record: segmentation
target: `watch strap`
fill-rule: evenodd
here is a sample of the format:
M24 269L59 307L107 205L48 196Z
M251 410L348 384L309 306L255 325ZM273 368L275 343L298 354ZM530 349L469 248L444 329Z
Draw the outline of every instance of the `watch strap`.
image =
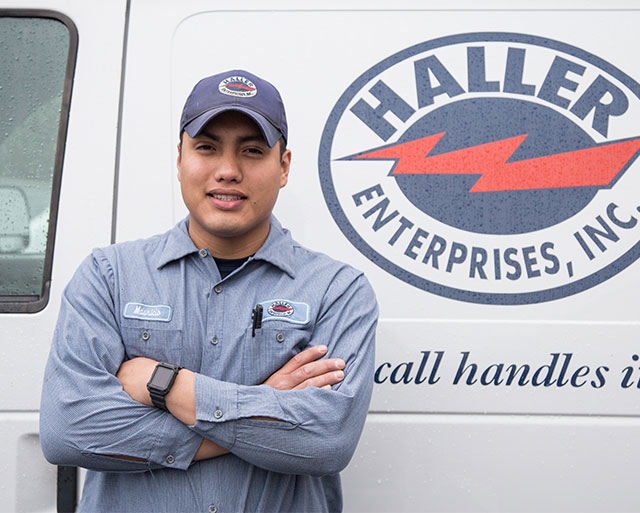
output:
M168 411L168 409L166 405L166 401L165 399L166 393L164 394L158 393L154 391L150 391L150 395L151 399L152 402L155 407L163 410Z

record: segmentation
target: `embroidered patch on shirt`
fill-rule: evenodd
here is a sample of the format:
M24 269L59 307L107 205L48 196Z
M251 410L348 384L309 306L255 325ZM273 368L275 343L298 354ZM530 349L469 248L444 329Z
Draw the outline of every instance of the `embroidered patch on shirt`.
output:
M170 306L166 305L147 305L139 303L128 302L125 306L123 314L125 318L155 321L170 322L172 315L172 310Z
M275 320L290 322L296 324L305 324L309 322L310 314L310 308L308 304L300 302L296 302L284 299L275 299L259 303L263 306L263 322Z

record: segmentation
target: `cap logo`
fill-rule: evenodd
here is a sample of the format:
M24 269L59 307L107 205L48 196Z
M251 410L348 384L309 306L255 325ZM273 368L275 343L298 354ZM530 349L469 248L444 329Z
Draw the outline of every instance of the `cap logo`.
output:
M228 96L241 97L254 97L257 93L257 88L254 83L242 76L231 76L221 81L218 87L219 92Z

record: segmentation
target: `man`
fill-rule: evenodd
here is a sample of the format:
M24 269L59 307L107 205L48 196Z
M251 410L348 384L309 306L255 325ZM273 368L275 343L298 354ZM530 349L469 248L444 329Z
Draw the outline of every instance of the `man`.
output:
M372 387L373 351L377 309L374 294L361 272L297 245L271 214L280 189L286 185L291 161L284 108L279 93L271 84L245 71L236 70L202 79L191 92L182 114L177 158L178 176L189 217L168 232L148 239L96 249L83 263L65 291L44 382L41 412L41 441L46 458L53 463L88 467L80 511L194 511L225 512L256 511L341 511L342 504L339 474L353 453L365 419Z

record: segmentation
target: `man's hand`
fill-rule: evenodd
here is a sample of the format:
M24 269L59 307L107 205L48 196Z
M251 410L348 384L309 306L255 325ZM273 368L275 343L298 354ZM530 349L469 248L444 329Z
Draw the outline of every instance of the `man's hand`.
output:
M153 406L149 393L146 386L158 362L149 358L137 357L122 363L116 375L117 379L121 382L124 391L134 400L148 406Z
M311 347L299 353L289 360L284 366L269 377L263 384L268 385L278 390L303 389L310 386L320 388L329 388L333 385L340 382L344 377L344 372L345 362L339 358L321 360L328 350L326 346L320 345Z

